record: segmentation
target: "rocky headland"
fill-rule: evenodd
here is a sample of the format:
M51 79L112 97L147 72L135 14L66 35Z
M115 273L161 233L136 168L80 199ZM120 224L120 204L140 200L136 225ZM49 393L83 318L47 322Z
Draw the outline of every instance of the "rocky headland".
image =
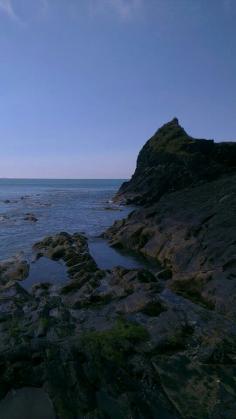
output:
M235 258L236 240L236 143L217 143L207 140L196 140L187 135L176 119L162 126L145 145L139 154L136 170L130 182L123 184L115 199L130 202L142 202L143 206L130 214L127 219L117 222L105 233L112 245L131 249L156 259L163 264L169 273L167 286L176 292L229 317L235 318L236 296L236 262Z
M227 142L215 143L214 140L196 139L188 135L180 125L178 119L175 118L161 127L146 143L143 147L138 156L136 169L130 181L123 184L115 197L115 201L122 202L149 205L156 202L164 195L171 192L199 185L219 178L224 175L235 173L236 169L236 146L234 142Z
M0 417L13 419L17 409L22 409L22 418L47 419L113 418L208 419L235 418L236 404L236 263L235 255L236 241L236 144L194 139L187 135L176 119L164 126L148 141L139 154L136 170L130 182L124 184L114 199L118 202L139 205L126 219L117 222L104 233L112 246L133 251L158 262L160 269L126 269L118 266L110 270L101 270L90 255L86 237L78 233L73 235L63 232L36 243L34 247L35 260L46 258L57 261L66 267L68 279L64 284L38 283L30 289L25 288L30 266L21 256L0 263Z

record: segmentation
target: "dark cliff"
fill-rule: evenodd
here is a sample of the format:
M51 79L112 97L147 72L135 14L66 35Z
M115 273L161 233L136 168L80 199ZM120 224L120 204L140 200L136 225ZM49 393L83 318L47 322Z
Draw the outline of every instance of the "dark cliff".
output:
M176 119L163 126L145 145L138 156L136 171L131 180L123 185L114 199L120 202L142 204L125 219L117 221L105 234L113 246L134 251L155 259L162 265L163 270L156 274L156 278L164 283L161 298L169 296L173 304L174 318L187 316L190 320L186 329L191 337L186 346L181 346L182 339L170 349L165 345L154 362L161 384L176 408L180 418L203 418L209 419L225 417L231 419L235 417L236 374L235 359L231 355L236 349L236 339L233 330L236 318L236 177L235 169L236 159L236 143L215 143L211 140L196 140L187 135ZM171 334L169 324L173 331L176 327L163 313L156 317L159 328L153 333L162 339L164 330ZM220 323L223 319L230 325L226 335ZM233 382L230 391L234 399L229 400L229 390L222 387ZM201 313L201 320L196 318L196 313ZM214 369L215 379L210 375ZM159 368L164 358L166 363Z
M231 142L215 143L211 140L197 140L190 137L179 124L177 118L165 125L147 142L139 153L136 170L130 182L123 184L115 199L143 205L131 213L128 218L117 222L105 233L112 245L130 249L157 260L173 273L167 286L201 304L205 304L230 317L236 318L236 256L236 248L236 143Z
M166 192L172 192L187 187L200 184L204 182L214 180L225 174L231 173L236 171L236 144L232 142L215 143L213 140L195 139L188 135L185 131L179 124L177 118L174 119L161 127L146 143L140 152L137 161L137 166L134 174L129 182L125 182L121 187L115 199L119 201L124 199L127 203L148 204L155 202Z

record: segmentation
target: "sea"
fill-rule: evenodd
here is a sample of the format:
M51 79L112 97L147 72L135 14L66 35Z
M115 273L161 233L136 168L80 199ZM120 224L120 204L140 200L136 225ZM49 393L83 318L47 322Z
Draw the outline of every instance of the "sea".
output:
M106 240L100 237L103 232L117 220L126 217L133 208L122 206L117 206L112 203L112 199L125 179L57 179L53 180L43 179L0 179L0 260L4 260L20 254L30 262L33 258L32 245L46 236L65 231L69 233L80 232L87 236L90 250L99 267L103 269L108 269L118 265L130 268L143 266L144 262L134 255L118 251L110 247ZM31 221L32 217L36 217L37 221ZM49 264L45 267L49 270Z

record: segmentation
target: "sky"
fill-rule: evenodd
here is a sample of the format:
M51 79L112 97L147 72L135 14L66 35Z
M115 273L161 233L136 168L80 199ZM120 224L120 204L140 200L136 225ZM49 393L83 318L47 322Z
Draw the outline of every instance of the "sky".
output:
M39 178L129 178L134 171L138 152L147 139L164 123L176 116L189 134L195 137L222 140L236 140L236 0L0 0L0 177Z

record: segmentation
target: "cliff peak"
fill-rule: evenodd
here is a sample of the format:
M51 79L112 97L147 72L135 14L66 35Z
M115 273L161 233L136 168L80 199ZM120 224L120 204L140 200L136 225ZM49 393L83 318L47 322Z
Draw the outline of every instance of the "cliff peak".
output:
M174 117L173 119L167 122L160 127L158 129L156 132L157 133L163 130L168 130L179 129L179 128L183 129L180 124L178 118Z
M212 140L200 139L196 139L190 136L179 123L176 117L158 129L155 133L146 143L141 150L138 156L136 170L130 181L123 183L115 199L125 200L129 203L144 204L158 201L162 195L177 190L196 185L205 181L211 181L223 175L236 171L236 143L216 143Z
M174 118L165 124L163 125L177 125L178 126L179 125L179 121L177 117L174 117Z

